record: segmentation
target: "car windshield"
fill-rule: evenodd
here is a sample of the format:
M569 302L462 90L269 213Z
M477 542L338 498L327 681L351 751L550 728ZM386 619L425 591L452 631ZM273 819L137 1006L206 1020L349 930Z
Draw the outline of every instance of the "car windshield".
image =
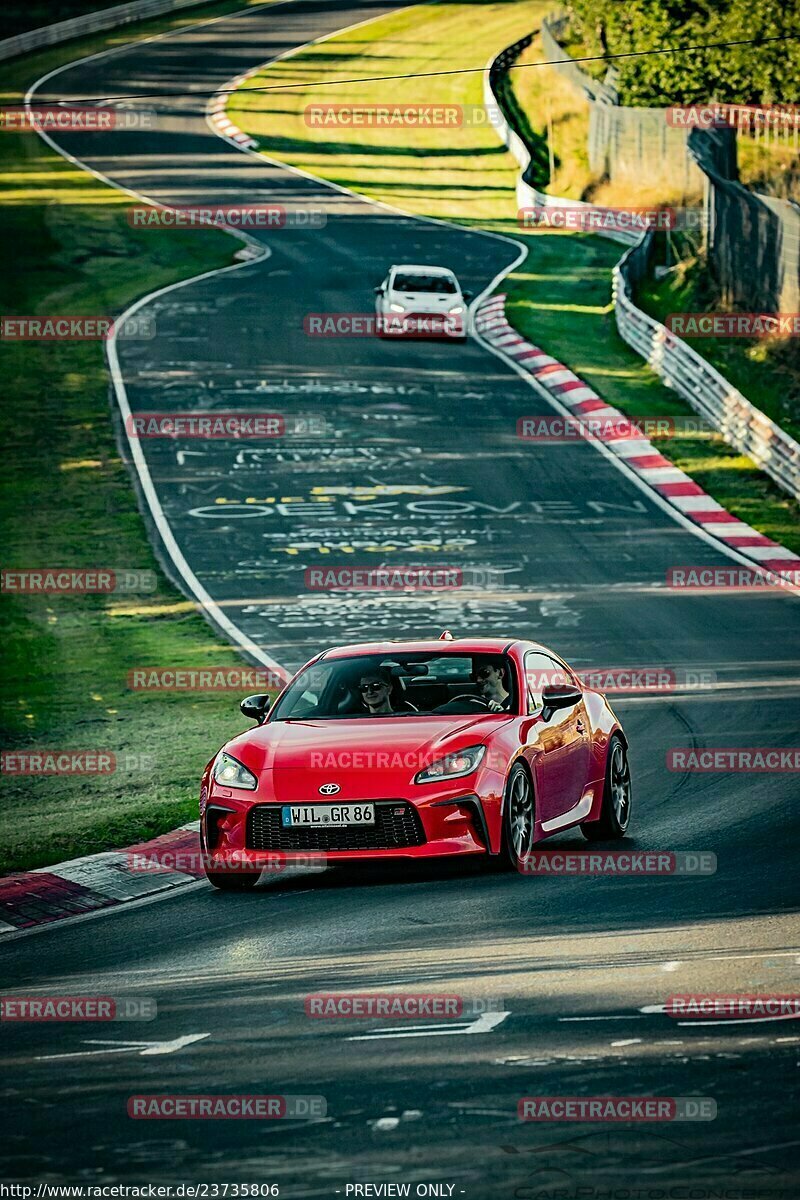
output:
M452 277L439 275L409 274L396 274L392 286L396 291L409 293L413 292L455 294L457 290L455 281Z
M511 660L501 654L427 653L387 653L379 655L363 655L318 661L305 669L289 687L274 708L269 721L365 718L393 718L455 714L508 714L516 708L516 687Z

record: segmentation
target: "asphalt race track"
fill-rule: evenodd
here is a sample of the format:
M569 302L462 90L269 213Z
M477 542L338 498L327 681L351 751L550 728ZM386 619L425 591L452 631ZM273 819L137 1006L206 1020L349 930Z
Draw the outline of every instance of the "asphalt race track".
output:
M234 149L206 126L204 96L148 100L160 117L155 131L58 135L61 148L119 185L164 204L268 202L325 213L325 227L261 232L269 257L172 291L142 310L155 319L156 337L119 339L120 362L132 411L277 411L302 431L271 443L145 440L141 444L171 530L201 585L245 634L290 670L327 645L378 637L487 632L533 637L553 646L578 668L655 665L715 675L717 687L620 699L634 774L633 848L715 853L718 871L705 877L621 878L517 877L462 864L275 878L250 895L221 895L202 883L162 900L12 941L1 950L3 984L21 990L154 996L160 1013L153 1024L2 1026L0 1061L16 1127L0 1144L0 1172L4 1177L96 1182L279 1183L281 1196L332 1197L358 1183L445 1183L470 1200L486 1197L604 1196L612 1186L643 1197L694 1195L679 1189L727 1187L726 1197L796 1196L800 1182L796 1117L799 1036L794 1022L681 1023L657 1010L671 993L798 992L796 774L671 773L664 764L670 747L796 745L800 686L800 607L789 594L699 595L668 590L665 573L675 565L730 565L730 559L678 523L592 445L533 445L514 436L518 417L553 411L532 387L481 345L311 337L303 332L307 313L372 311L374 287L394 261L430 261L453 267L476 295L517 258L517 246L470 230L395 215ZM38 89L39 99L209 90L276 54L396 6L298 2L249 12L71 66ZM449 1030L428 1023L308 1019L304 996L356 987L502 997L508 1014L498 1023ZM516 1114L518 1098L531 1094L705 1096L718 1105L715 1121L632 1126L521 1123ZM328 1114L320 1120L133 1122L125 1111L131 1094L208 1093L324 1095ZM318 594L303 586L307 567L408 562L455 566L492 582L442 595ZM303 433L309 418L326 423L324 435ZM563 835L562 848L583 848L580 836Z

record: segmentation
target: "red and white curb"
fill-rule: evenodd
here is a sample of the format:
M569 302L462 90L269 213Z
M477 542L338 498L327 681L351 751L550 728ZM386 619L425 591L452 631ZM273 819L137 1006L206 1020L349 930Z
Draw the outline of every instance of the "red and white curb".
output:
M226 108L231 93L241 87L247 79L262 68L258 67L252 70L237 76L226 84L226 89L213 96L207 107L207 113L209 121L213 128L222 137L236 145L251 149L257 148L258 142L239 128L227 115Z
M505 316L505 294L499 294L488 299L478 309L477 320L480 337L526 371L562 405L578 418L591 417L593 421L619 422L622 427L617 437L603 438L603 444L626 463L642 481L677 510L719 541L751 561L755 567L796 585L800 576L800 560L794 552L768 538L730 513L702 489L692 478L666 459L649 439L628 437L631 424L636 422L604 401L597 393L563 364L522 337Z
M199 820L157 838L119 850L99 853L29 872L11 874L0 879L0 937L108 908L192 883L204 875L200 855Z

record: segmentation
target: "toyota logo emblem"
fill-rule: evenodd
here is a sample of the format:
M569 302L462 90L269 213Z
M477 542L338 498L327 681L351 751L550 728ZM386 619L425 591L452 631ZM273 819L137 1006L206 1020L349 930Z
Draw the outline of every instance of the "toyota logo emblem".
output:
M319 793L326 796L331 796L339 793L341 789L339 785L334 783L327 783L319 786Z

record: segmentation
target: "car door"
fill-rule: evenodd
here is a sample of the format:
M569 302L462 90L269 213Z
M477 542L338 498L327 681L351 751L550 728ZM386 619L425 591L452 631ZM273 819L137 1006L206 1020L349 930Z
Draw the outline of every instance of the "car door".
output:
M526 725L526 748L524 752L534 776L538 817L544 827L558 828L561 823L568 824L569 820L560 820L579 805L588 779L591 759L591 738L588 718L583 700L568 708L550 712L545 719L542 703L542 692L546 686L579 682L566 665L539 651L527 651L524 660L525 682L530 723Z

